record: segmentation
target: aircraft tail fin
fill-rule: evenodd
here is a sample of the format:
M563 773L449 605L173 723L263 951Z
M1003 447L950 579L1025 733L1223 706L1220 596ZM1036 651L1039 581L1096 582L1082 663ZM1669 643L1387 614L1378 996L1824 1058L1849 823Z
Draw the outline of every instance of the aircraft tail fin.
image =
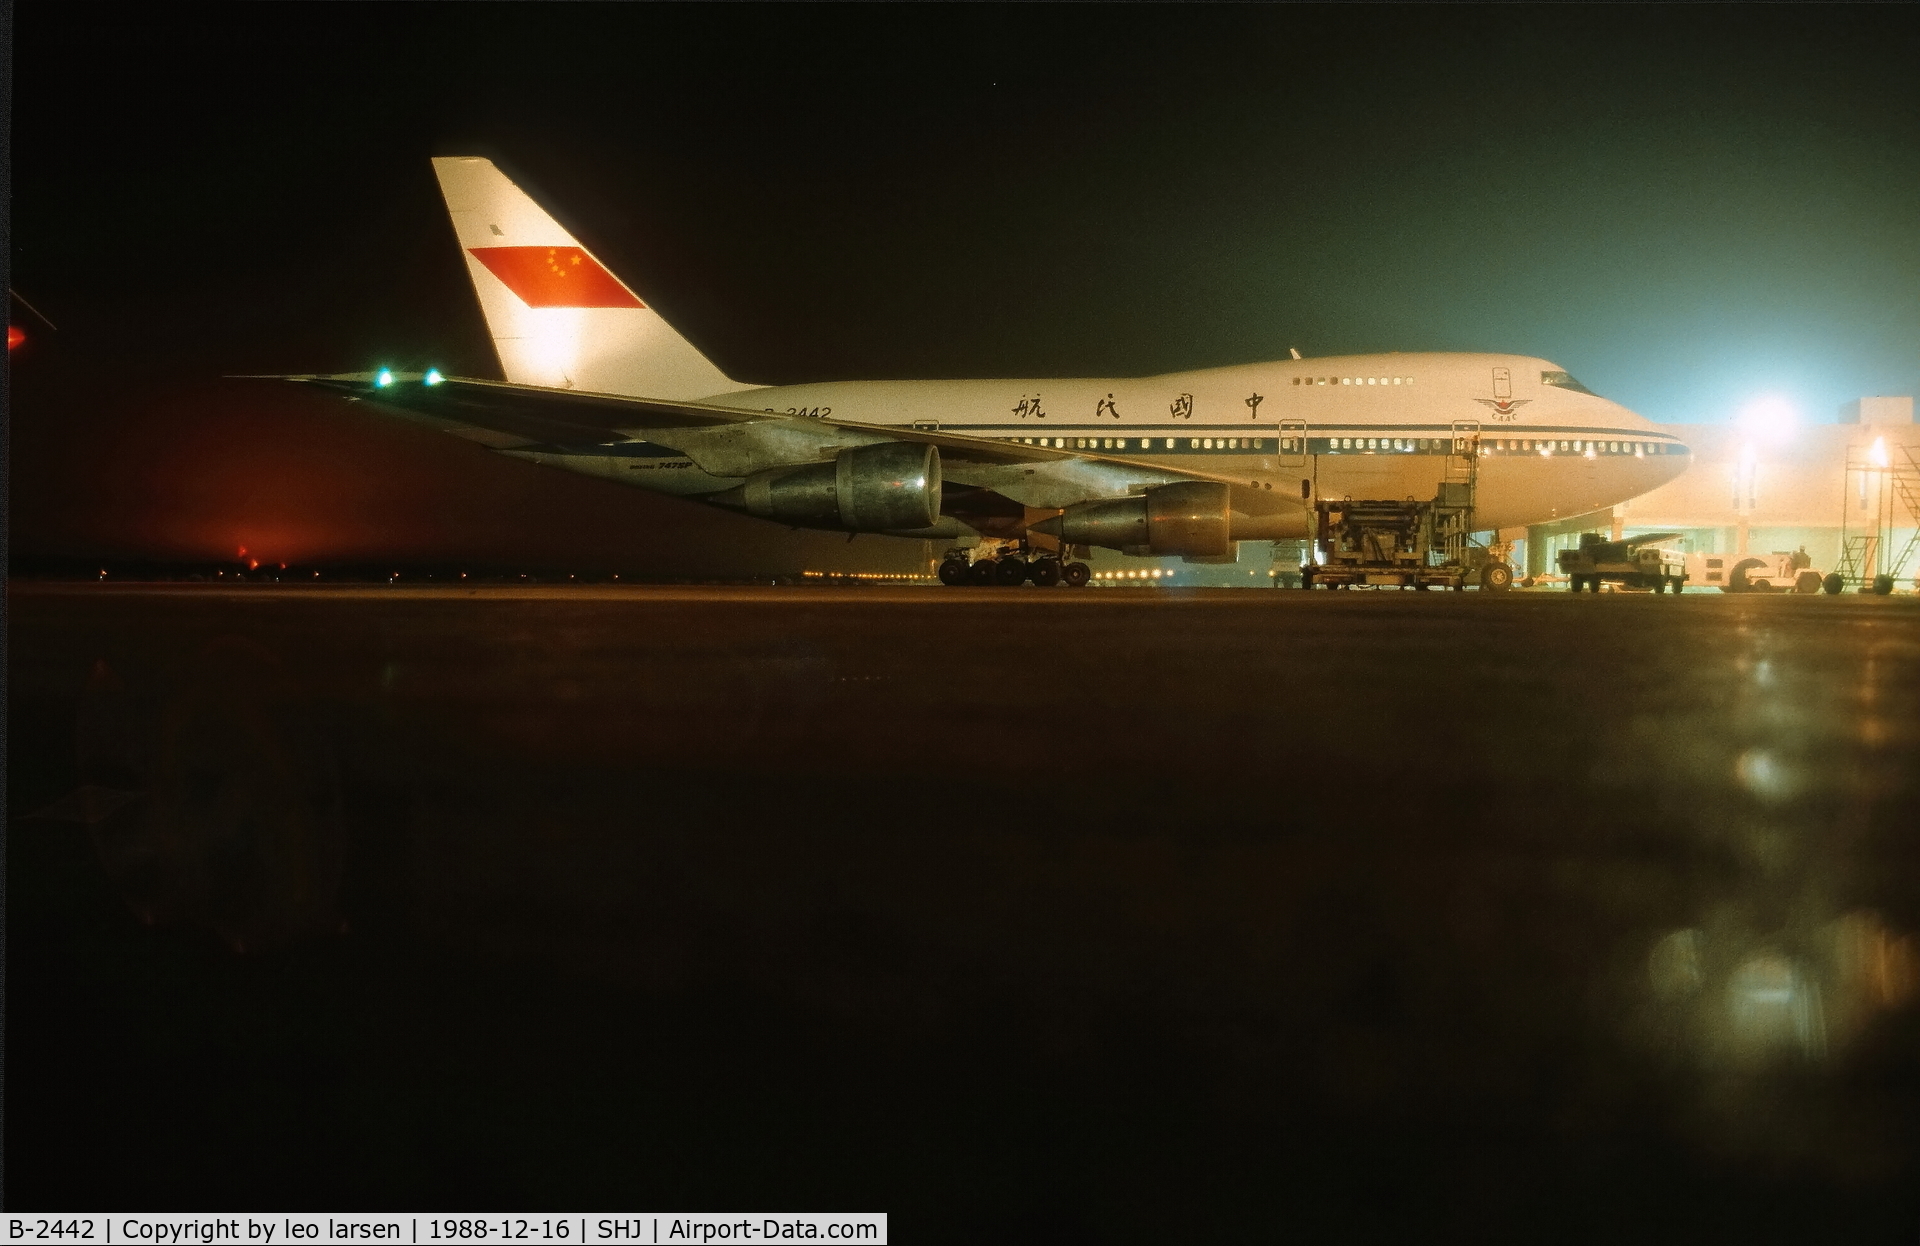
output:
M688 400L749 388L728 378L486 158L438 156L432 163L506 379L511 383L670 400Z

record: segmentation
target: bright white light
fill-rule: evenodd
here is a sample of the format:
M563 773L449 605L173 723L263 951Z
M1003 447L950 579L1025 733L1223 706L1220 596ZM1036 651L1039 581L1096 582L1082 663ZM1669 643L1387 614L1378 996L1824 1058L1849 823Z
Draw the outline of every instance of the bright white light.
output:
M1884 437L1876 437L1868 455L1872 464L1876 468L1887 468L1890 464L1890 458L1886 446Z
M1788 400L1778 395L1768 395L1754 399L1743 408L1736 422L1749 435L1774 443L1785 442L1793 436L1799 421L1798 413Z
M437 368L435 369L429 369L424 378L424 384L430 386L437 385L443 382L444 378Z
M391 370L382 368L375 378L375 382L376 387L385 387L390 386L393 382L393 376Z

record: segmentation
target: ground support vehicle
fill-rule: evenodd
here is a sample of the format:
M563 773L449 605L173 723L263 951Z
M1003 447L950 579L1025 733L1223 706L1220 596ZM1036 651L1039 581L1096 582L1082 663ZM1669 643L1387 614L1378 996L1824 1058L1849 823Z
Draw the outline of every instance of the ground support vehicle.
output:
M1459 591L1471 582L1494 591L1507 589L1512 583L1511 567L1482 548L1471 545L1473 481L1443 481L1434 500L1322 500L1316 503L1315 546L1320 560L1301 566L1301 587L1395 586L1423 591L1438 587Z
M1689 581L1704 587L1718 587L1724 592L1791 592L1813 594L1822 591L1823 577L1804 550L1790 552L1776 551L1766 555L1692 555L1687 560Z
M1597 533L1582 533L1578 549L1561 551L1558 556L1559 571L1568 576L1571 591L1599 592L1604 581L1629 589L1651 590L1656 593L1679 592L1688 580L1687 561L1680 552L1659 546L1659 542L1675 540L1681 533L1658 533L1615 541Z

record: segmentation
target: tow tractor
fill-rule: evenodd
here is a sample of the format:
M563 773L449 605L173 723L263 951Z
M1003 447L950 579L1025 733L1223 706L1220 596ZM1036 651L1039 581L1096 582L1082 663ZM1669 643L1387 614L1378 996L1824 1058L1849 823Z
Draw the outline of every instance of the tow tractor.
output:
M1501 546L1476 546L1470 541L1479 455L1478 424L1465 421L1455 425L1452 450L1447 459L1447 479L1440 482L1433 500L1317 500L1314 547L1319 559L1301 566L1301 587L1398 586L1424 592L1438 586L1459 592L1471 581L1492 592L1509 589L1513 576Z
M1686 557L1677 551L1661 547L1660 543L1682 537L1678 532L1656 533L1615 541L1597 533L1581 533L1579 549L1561 551L1558 556L1559 571L1568 576L1571 591L1578 593L1584 587L1597 594L1603 581L1631 589L1651 589L1654 593L1680 592L1688 578Z
M1813 567L1811 559L1803 549L1791 552L1776 551L1764 556L1718 555L1696 554L1688 558L1689 580L1729 593L1748 592L1789 592L1813 594L1821 592L1825 577Z

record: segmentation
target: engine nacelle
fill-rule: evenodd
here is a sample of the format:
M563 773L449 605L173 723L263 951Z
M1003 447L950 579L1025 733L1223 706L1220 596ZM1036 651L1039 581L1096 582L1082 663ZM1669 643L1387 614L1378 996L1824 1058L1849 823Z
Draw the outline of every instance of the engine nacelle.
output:
M740 487L713 500L743 507L749 514L802 526L869 532L922 529L938 523L941 503L941 468L937 447L929 444L890 442L844 449L831 463L770 469L749 477Z
M1216 557L1230 554L1232 547L1229 486L1210 482L1185 482L1149 488L1143 496L1093 501L1070 506L1057 518L1035 525L1035 530L1057 536L1069 544L1095 545L1136 554L1160 556Z

